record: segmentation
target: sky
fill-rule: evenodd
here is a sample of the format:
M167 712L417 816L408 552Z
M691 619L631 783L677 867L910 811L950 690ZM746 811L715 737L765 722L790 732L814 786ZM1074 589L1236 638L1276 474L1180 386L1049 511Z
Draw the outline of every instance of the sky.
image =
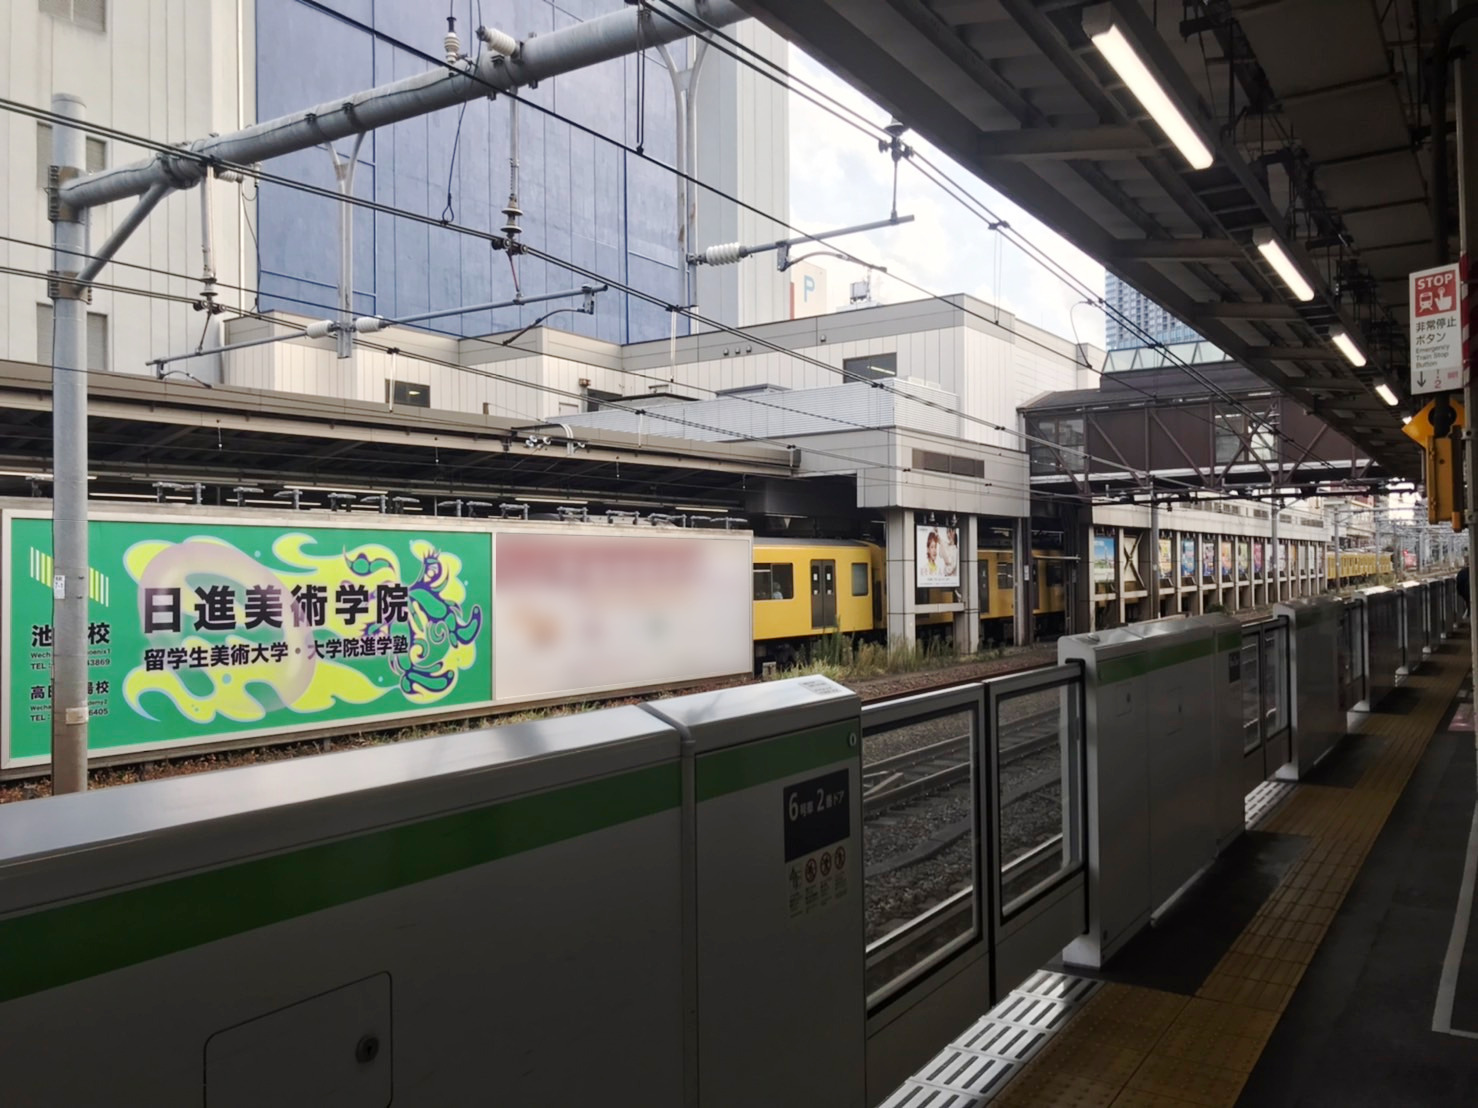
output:
M916 217L913 224L845 237L836 243L863 260L888 267L889 274L873 277L873 299L885 303L921 298L921 293L893 277L909 278L934 294L968 293L1061 336L1103 347L1104 317L1100 308L1081 304L1083 296L1009 242L906 163L899 171L898 212ZM794 92L790 97L790 223L810 233L888 218L892 204L893 161L876 142ZM1085 283L1099 296L1103 290L1104 268L917 135L906 133L903 139ZM796 76L882 125L889 121L889 114L792 45L788 69ZM811 259L827 270L827 292L833 308L845 307L851 283L867 276L861 266L845 260L822 257Z

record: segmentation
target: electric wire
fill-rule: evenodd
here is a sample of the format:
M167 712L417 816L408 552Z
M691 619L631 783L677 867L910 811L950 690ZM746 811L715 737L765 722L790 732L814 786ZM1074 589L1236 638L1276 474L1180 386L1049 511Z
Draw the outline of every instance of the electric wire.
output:
M927 472L895 463L877 462L832 450L808 446L797 448L794 443L778 438L744 434L714 425L684 418L651 408L640 407L633 402L602 401L602 406L642 417L683 426L722 436L721 441L766 444L789 450L800 449L807 455L831 459L848 465L911 474L924 486L946 491L956 486L935 478ZM580 401L587 399L583 394L473 366L467 366L417 351L415 359L446 369L489 379L566 399ZM1085 501L1092 498L1077 494L1060 493L1053 490L1039 490L1005 481L954 475L950 481L980 481L983 488L994 488L1025 495L1040 495L1057 500ZM194 299L154 291L95 282L91 286L118 293L193 305ZM0 273L42 280L50 278L43 272L0 265ZM358 345L382 353L396 352L400 348L361 340ZM117 380L119 375L104 371L65 369L64 372L82 373ZM531 426L550 426L552 421L536 421ZM800 415L811 415L792 409L782 409ZM862 424L853 425L870 430L876 429ZM271 315L260 317L273 322ZM823 414L817 418L835 419Z
M348 18L339 13L334 12L330 9L324 8L325 14L330 14L343 21L359 27L364 30L389 43L407 51L422 57L433 64L448 65L443 61L439 60L404 43L369 26ZM358 197L344 198L335 193L330 193L326 190L319 190L312 186L308 186L300 182L295 182L266 173L258 167L247 167L260 179L270 180L288 187L300 188L309 191L320 191L331 198L343 200L347 199L351 202L359 203L374 207L378 210L383 210L386 206L376 205L372 202L363 201ZM1011 428L1006 428L988 421L982 420L978 417L974 417L966 413L940 405L936 402L925 402L934 407L972 422L978 422L994 430L1010 435L1015 435L1024 439L1030 439L1026 435ZM704 188L719 195L732 202L748 208L753 211L783 226L790 226L782 221L774 219L772 215L763 212L751 205L744 204L740 201L703 182L679 173L683 177ZM690 319L694 319L718 330L723 330L738 337L754 338L734 328L730 328L712 321L703 319L690 312L684 312ZM957 309L961 308L961 305L956 304L950 299L940 295L934 294L906 279L899 277L900 282L920 291L925 295L948 304ZM664 165L659 161L650 158L639 151L635 151L616 140L612 140L607 136L596 135L596 136L636 155L644 158L675 173L680 172ZM521 103L528 104L557 118L578 129L589 130L557 113L545 108L541 105L534 104L530 101L526 101L519 98ZM661 298L655 298L628 287L621 286L619 282L615 282L618 287L629 295L635 295L650 302L661 306ZM442 221L436 221L437 225L448 227L466 233L480 234L491 240L496 240L500 237L478 232L474 229L461 227ZM1061 444L1045 440L1040 440L1046 445L1055 450L1064 450L1076 456L1082 456L1083 452L1070 447L1066 447ZM432 222L429 217L423 217L415 213L407 212L401 209L391 209L386 213L408 218L418 218L425 222ZM551 255L541 255L547 263L573 269L568 263ZM792 357L805 357L792 351L769 344L765 344L778 353L788 354ZM995 322L980 314L966 308L962 309L969 314L977 316L987 322ZM1147 472L1142 474L1136 473L1136 477L1144 477L1152 487L1154 478ZM819 362L814 359L810 359L813 363L821 366L833 372L837 372L836 368ZM138 136L132 136L119 132L124 141L137 141ZM161 147L162 151L167 152L180 153L180 147ZM1251 418L1255 420L1262 419L1257 414L1243 408L1244 412ZM1197 487L1184 482L1172 482L1184 488L1192 488ZM1024 246L1029 255L1036 247L1028 242ZM453 71L465 76L472 76L464 71L448 66ZM1219 392L1214 385L1202 379L1203 383L1214 390ZM1050 259L1037 259L1050 267L1052 263ZM1221 395L1234 404L1239 403L1222 392ZM844 255L861 264L865 264L859 259L852 255ZM580 271L597 279L603 279L598 275L592 274L588 271ZM1090 370L1102 376L1102 371L1096 370L1089 366ZM314 4L312 0L304 0L311 6L322 6ZM823 237L817 236L814 241L825 242ZM1029 337L1023 336L1018 332L1012 332L1018 338ZM1001 226L1009 227L1004 221L1000 221ZM992 226L992 230L998 230L1002 227ZM1059 351L1051 350L1055 354L1061 356ZM1102 459L1093 459L1090 456L1089 460L1106 461ZM540 252L534 251L535 256L541 256ZM1117 466L1122 463L1108 463ZM85 124L82 129L89 129ZM912 399L919 400L919 398L909 397ZM798 230L791 226L791 230ZM48 116L51 113L42 113ZM1145 391L1136 389L1136 391ZM768 63L773 65L776 63Z
M1160 349L1171 363L1251 420L1270 430L1296 449L1304 448L1274 424L1268 424L1265 416L1254 411L1201 374L1192 366L1171 354L1166 346L1122 312L1111 306L1094 290L1089 289L1033 242L1016 232L1008 221L1003 220L919 152L907 159L912 163L915 156L941 176L966 199L956 196L956 200L968 208L972 202L985 210L988 229L1007 236L1028 256L1061 280L1076 294L1090 296L1098 307L1107 314L1111 312L1128 328L1147 341L1147 345ZM787 89L794 91L786 79L797 82L814 95L805 97L835 117L868 135L881 134L890 138L885 129L866 121L861 115L746 45L698 17L690 17L669 0L654 0L680 13L681 20L654 8L647 9L676 26L692 31L694 21L709 33L709 45ZM717 196L798 234L805 234L797 228L756 207L621 142L587 128L556 111L516 96L522 103L642 159L652 163ZM431 64L444 67L497 91L491 84L370 25L337 12L315 0L300 1ZM901 283L930 299L939 301L1011 333L1015 340L1031 338L961 304L956 304L947 296L935 293L904 277L892 275ZM823 236L816 236L812 239L837 250L839 256L856 264L873 267L862 259L836 246ZM743 55L715 45L710 36L717 36L733 44ZM1157 399L1153 394L1128 381L1117 382L1151 399ZM1106 374L1085 361L1076 363L1102 378ZM771 74L744 55L757 58L777 73ZM1213 426L1214 422L1198 414L1196 418ZM949 196L950 190L934 181ZM1051 351L1045 343L1033 343ZM820 103L823 99L836 107ZM1060 352L1051 350L1058 357Z
M978 205L990 230L1001 233L1075 292L1092 297L1093 303L1146 342L1147 346L1161 350L1172 366L1178 368L1234 406L1241 407L1245 416L1261 421L1262 417L1247 409L1187 363L1170 353L1168 347L1126 314L1109 304L1094 290L1090 290L1034 243L1019 232L919 151L906 159L911 164L917 162L941 177L958 193L954 198L964 206ZM829 114L871 138L884 130L864 118L856 111L715 26L678 8L669 0L651 0L678 13L676 17L663 12L658 13L675 25L693 29L695 24L701 25L701 32L710 38L709 45L794 93L797 85L806 90L803 97ZM710 41L715 36L732 44L740 53L724 49ZM1274 425L1272 430L1291 445L1302 447ZM1104 372L1089 366L1090 371L1104 377ZM951 194L938 180L935 185ZM1142 392L1129 382L1121 383Z
M703 315L692 309L669 303L666 299L521 242L519 252L599 283L668 311L678 313L714 331L720 331L832 374L845 376L844 370L816 358L782 346L754 334ZM486 241L495 248L503 249L508 241L502 236L457 223L444 223L431 217L273 174L256 166L231 166L264 181L394 216L398 216ZM1022 440L1061 450L1062 445L940 403L903 393L907 398L964 420ZM150 142L112 128L67 120L48 111L0 98L0 109L16 105L22 113L91 131L142 144ZM157 144L163 152L181 154L202 161L209 161L188 150ZM1147 472L1135 471L1135 476L1152 485L1153 479ZM1171 484L1188 489L1197 487L1186 482L1171 480ZM1116 473L1122 464L1103 459L1090 458L1113 466ZM959 308L946 298L938 297L953 307ZM1070 453L1081 455L1082 451L1074 449Z

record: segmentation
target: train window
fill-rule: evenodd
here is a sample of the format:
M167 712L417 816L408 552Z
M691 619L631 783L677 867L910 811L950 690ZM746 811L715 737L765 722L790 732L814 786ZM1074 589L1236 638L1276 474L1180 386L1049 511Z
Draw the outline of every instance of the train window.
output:
M997 564L997 587L1005 592L1014 589L1014 555L998 555Z
M866 563L854 563L851 567L851 596L858 597L868 595L870 584L870 565Z
M1063 585L1065 578L1065 568L1063 562L1059 559L1044 559L1045 565L1045 579L1048 587L1058 587Z
M754 592L754 600L786 600L794 598L794 584L793 565L786 563L755 564L753 568Z

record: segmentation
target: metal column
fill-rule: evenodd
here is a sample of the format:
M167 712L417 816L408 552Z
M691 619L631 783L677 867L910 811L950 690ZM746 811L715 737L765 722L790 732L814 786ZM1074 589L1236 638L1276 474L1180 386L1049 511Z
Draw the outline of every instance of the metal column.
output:
M1446 67L1449 56L1454 57L1459 203L1459 235L1463 260L1478 259L1478 211L1474 210L1473 189L1478 182L1478 136L1470 129L1478 126L1478 71L1471 50L1456 50L1450 55L1436 57L1436 66ZM1473 423L1474 415L1474 390L1470 364L1466 368L1469 379L1462 392L1467 424L1460 433L1463 456L1464 500L1463 508L1467 539L1466 560L1471 581L1478 563L1478 549L1474 542L1475 475ZM1473 22L1473 0L1453 4L1455 9L1442 29L1446 34L1456 39L1458 27ZM1440 166L1433 164L1436 195L1446 199L1446 144L1445 133L1434 137L1434 149L1441 152ZM1445 205L1433 204L1433 215L1442 231L1436 244L1440 261L1446 261ZM1470 617L1470 662L1478 668L1478 620ZM1436 185L1436 171L1441 168L1442 186ZM1472 282L1465 268L1462 274L1465 281ZM1470 30L1464 37L1472 39ZM1420 544L1417 557L1420 566ZM1439 52L1446 53L1439 43Z
M1018 646L1030 644L1034 639L1034 590L1033 577L1036 568L1031 549L1031 518L1015 520L1013 526L1014 578L1013 643Z
M1161 617L1160 584L1160 562L1159 555L1160 543L1159 510L1158 500L1152 494L1150 502L1150 545L1148 562L1150 567L1147 578L1147 591L1151 618Z
M960 573L960 586L959 595L964 607L954 620L954 640L956 654L975 654L981 647L981 610L979 586L978 518L972 514L959 517L957 529Z
M87 784L88 708L88 635L89 559L87 520L88 441L85 288L74 279L85 268L88 245L87 212L53 200L52 207L54 258L49 290L53 303L53 419L54 423L52 735L53 793L85 791ZM85 164L83 132L59 123L52 128L54 174L56 186L82 173ZM52 98L52 110L61 117L82 121L85 104L77 97L60 93Z
M1275 499L1272 505L1270 533L1271 544L1268 558L1265 565L1265 572L1270 576L1271 590L1269 601L1275 603L1283 598L1280 576L1280 553L1279 526L1281 510L1281 502Z

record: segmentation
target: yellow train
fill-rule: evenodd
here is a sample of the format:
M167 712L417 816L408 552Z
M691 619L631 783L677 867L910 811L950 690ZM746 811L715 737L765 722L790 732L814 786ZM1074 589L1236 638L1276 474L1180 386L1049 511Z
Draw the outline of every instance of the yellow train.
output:
M1336 555L1329 551L1326 556L1327 564L1326 577L1331 587L1348 584L1393 573L1393 556L1389 553L1341 551L1336 568Z
M859 540L755 538L753 548L754 634L757 660L789 665L808 644L833 633L881 640L886 632L884 551L879 545ZM980 549L978 559L983 642L1010 642L1015 608L1015 560L1012 550ZM1061 630L1065 599L1063 559L1047 551L1034 551L1034 613L1040 633ZM921 613L915 622L924 636L943 635L954 619L952 612ZM953 590L931 589L921 600L924 604L954 601Z

